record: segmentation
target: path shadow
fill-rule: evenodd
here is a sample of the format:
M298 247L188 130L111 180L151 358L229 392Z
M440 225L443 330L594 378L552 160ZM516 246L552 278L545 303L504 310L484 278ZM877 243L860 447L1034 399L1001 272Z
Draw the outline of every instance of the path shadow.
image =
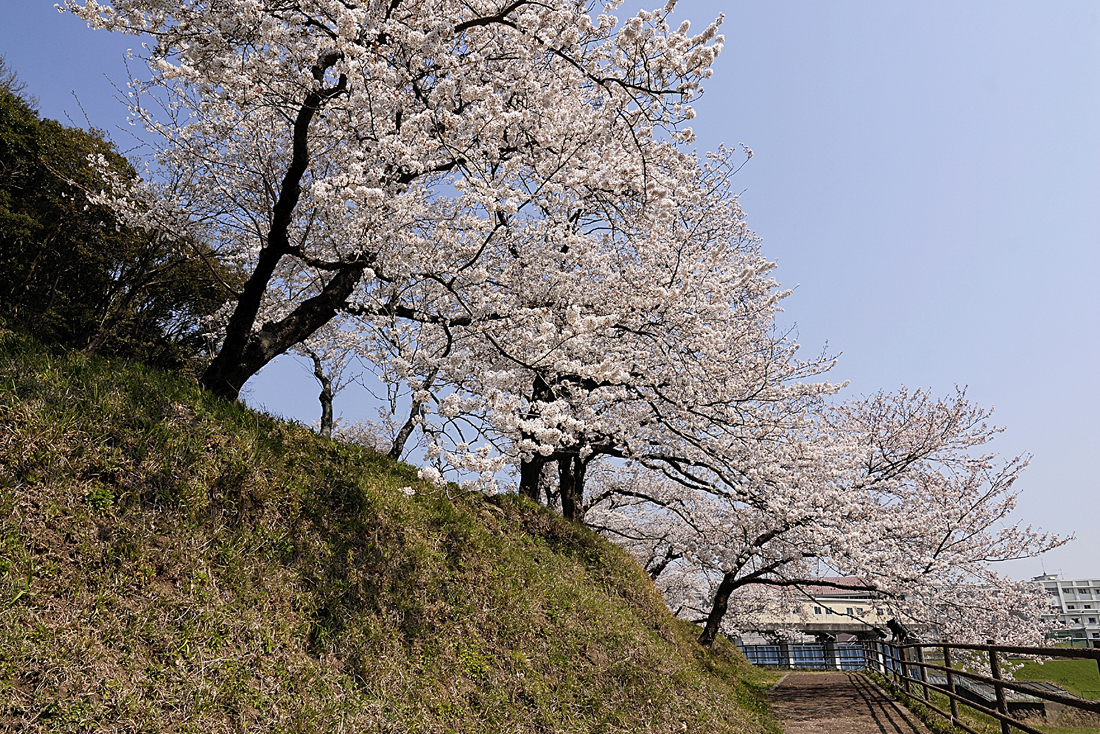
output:
M854 673L835 672L813 673L790 673L771 693L776 716L782 721L786 734L929 734L929 730L864 677Z

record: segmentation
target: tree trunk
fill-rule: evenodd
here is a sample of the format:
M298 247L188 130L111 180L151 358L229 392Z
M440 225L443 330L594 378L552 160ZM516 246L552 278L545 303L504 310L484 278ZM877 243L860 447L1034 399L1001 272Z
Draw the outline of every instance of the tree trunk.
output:
M424 415L423 402L417 402L414 397L408 418L396 435L387 456L395 460L400 460L406 443L418 423L418 419ZM438 368L430 373L421 386L421 390L429 390L434 381Z
M396 435L387 456L395 460L400 460L402 454L406 443L408 439L411 435L417 424L417 420L423 413L423 409L422 404L414 401L408 418Z
M737 586L736 577L731 573L726 573L716 591L711 610L709 614L703 631L698 641L705 647L711 647L718 633L722 621L727 611L729 598L732 592Z
M303 302L281 321L274 323L268 322L258 331L247 335L243 349L230 351L224 348L211 363L200 380L202 387L225 399L235 402L244 383L273 359L307 338L336 315L338 309L352 292L362 276L364 266L359 265L339 270L318 295Z
M550 458L535 453L530 461L521 461L519 486L518 490L521 495L536 502L540 500L540 479L543 467ZM546 401L552 399L553 393L549 386L541 376L536 374L533 382L530 402ZM532 408L528 413L527 418L536 418L537 412ZM526 439L534 440L534 436L523 432L522 437Z
M333 393L331 379L325 374L320 357L310 349L304 349L305 353L310 357L314 365L314 374L321 385L322 389L318 397L322 410L320 425L320 436L331 439L333 424Z
M652 581L656 581L670 563L682 557L682 554L674 553L670 547L663 557L655 563L653 563L647 568L647 572Z
M583 461L577 454L563 456L558 459L559 475L559 491L562 504L562 513L566 519L576 522L583 522L584 517L583 494L586 468L587 462Z
M331 438L333 426L333 413L332 394L330 388L324 387L319 395L319 400L322 407L322 413L320 427L320 435L325 438Z
M221 348L200 379L200 385L224 399L235 401L245 382L275 357L306 338L332 318L358 282L367 263L350 263L338 270L320 294L302 303L278 323L267 323L256 333L253 329L265 293L281 259L292 252L289 230L301 193L301 181L309 165L308 132L311 121L327 100L343 92L348 84L343 75L336 87L311 92L300 107L294 122L292 157L282 181L278 198L272 210L272 218L265 245L260 252L256 267L244 286L226 328L226 334ZM312 71L315 79L323 80L325 71L333 66L342 56L338 51L325 54Z
M411 408L409 416L396 435L387 455L392 459L396 461L400 459L408 439L412 433L422 412L421 404L414 402Z
M536 502L540 500L540 480L543 468L547 461L546 457L536 454L531 461L521 461L520 472L519 493L523 496Z

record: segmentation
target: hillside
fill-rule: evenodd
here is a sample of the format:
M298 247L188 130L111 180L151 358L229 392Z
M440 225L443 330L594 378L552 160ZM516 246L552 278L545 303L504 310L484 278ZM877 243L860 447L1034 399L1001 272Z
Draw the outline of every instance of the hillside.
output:
M277 731L284 732L774 732L761 700L764 680L723 640L709 653L696 644L697 629L673 619L641 568L611 543L515 496L447 495L417 481L415 470L362 448L325 441L307 430L213 399L188 382L138 366L53 352L6 334L0 336L0 730L159 732Z

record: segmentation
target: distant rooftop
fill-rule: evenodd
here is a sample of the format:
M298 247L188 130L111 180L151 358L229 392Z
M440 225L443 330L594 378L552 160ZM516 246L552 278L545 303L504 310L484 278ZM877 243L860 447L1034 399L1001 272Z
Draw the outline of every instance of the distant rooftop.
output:
M845 596L856 594L865 595L871 593L876 593L876 588L859 577L850 576L846 577L823 577L819 579L820 584L807 585L799 588L812 597ZM842 585L855 588L838 588L830 584Z

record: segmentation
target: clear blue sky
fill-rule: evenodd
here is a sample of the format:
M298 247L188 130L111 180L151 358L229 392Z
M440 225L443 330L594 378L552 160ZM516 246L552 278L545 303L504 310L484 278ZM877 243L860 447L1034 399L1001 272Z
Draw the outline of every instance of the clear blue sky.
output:
M1077 534L1077 541L1044 557L1045 570L1073 577L1100 576L1100 425L1100 4L1093 2L1022 3L910 2L681 2L676 16L692 18L697 28L724 11L726 46L695 121L701 150L744 141L756 155L741 173L742 203L784 285L797 287L784 316L807 350L841 352L836 378L852 380L852 395L907 385L947 393L960 383L979 404L996 406L995 421L1008 429L994 444L1000 454L1031 453L1035 459L1020 481L1019 517L1051 531ZM90 120L126 147L125 113L104 75L124 83L123 53L139 41L87 30L77 19L56 13L50 0L0 0L0 50L40 99L44 116L85 124L74 90ZM305 370L286 357L252 381L249 402L310 423L317 419L316 384ZM349 392L337 398L337 408L349 418L371 417L364 403ZM1006 566L1019 579L1042 572L1039 560Z

